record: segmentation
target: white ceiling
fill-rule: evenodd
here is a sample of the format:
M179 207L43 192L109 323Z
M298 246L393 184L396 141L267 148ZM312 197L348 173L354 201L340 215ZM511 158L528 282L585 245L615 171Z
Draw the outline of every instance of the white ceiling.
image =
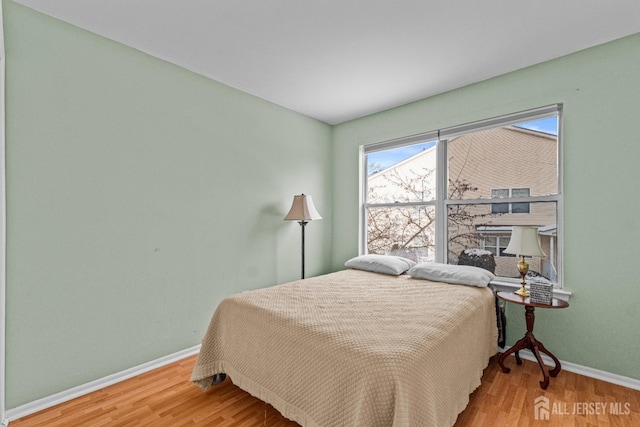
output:
M640 0L232 0L14 0L19 3L264 99L325 122L335 124L407 103L635 33L640 32Z

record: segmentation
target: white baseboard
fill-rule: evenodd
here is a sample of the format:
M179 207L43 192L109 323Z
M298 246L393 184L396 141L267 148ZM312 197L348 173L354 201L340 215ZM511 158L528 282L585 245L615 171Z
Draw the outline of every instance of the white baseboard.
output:
M23 405L7 410L5 416L8 421L15 420L73 399L144 373L183 359L190 356L198 353L200 349L200 345L192 347L157 359L125 370L90 382Z
M600 370L561 360L560 359L561 367L564 370L600 380L629 388L637 390L640 390L640 380ZM531 351L527 350L522 350L520 353L520 358L536 362L537 360ZM554 363L552 359L543 353L541 355L545 365L554 366ZM505 348L499 351L507 351L511 346L506 346Z

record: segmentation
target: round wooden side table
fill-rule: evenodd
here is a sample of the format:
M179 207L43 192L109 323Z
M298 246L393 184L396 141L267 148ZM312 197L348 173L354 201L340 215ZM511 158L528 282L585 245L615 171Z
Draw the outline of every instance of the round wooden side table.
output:
M504 366L505 359L511 354L515 352L516 364L521 365L522 361L519 355L519 351L525 349L531 350L538 362L543 374L543 381L539 382L542 389L546 389L549 384L549 376L555 377L561 372L561 365L559 361L550 351L546 349L542 343L536 339L533 333L535 317L535 308L565 308L569 306L569 302L554 297L550 305L531 302L529 297L524 297L511 292L498 292L497 297L505 301L525 306L525 316L527 331L524 337L508 350L500 355L498 362L501 369L504 373L510 373L510 368ZM555 362L555 367L549 371L545 365L541 357L540 352L547 354Z

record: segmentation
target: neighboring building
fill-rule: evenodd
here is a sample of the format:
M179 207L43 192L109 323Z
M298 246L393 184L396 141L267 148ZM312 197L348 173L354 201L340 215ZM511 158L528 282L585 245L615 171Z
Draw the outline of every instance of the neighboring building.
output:
M539 227L541 245L548 258L529 260L530 269L553 281L557 280L555 269L557 258L556 206L554 202L507 202L512 198L550 195L558 192L557 136L512 126L508 126L463 135L449 140L447 148L449 186L448 199L480 200L499 199L501 203L466 205L456 213L449 212L449 262L456 262L458 254L466 248L478 248L488 250L496 256L496 275L514 278L518 275L513 256L503 253L508 244L512 225L530 225ZM370 176L368 180L368 203L428 202L435 199L435 181L436 149L435 145L395 165ZM374 252L410 252L418 260L431 259L434 239L432 226L435 210L430 205L418 208L377 208L378 212L369 211L370 217L376 215L377 229L369 227L369 232L374 238L384 230L383 221L393 222L390 227L408 229L388 237L385 251L382 246L373 247Z

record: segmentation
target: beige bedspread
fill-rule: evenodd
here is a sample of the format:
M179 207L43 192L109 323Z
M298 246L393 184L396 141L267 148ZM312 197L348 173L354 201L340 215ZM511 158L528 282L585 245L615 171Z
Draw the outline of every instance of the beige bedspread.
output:
M226 373L236 385L273 406L286 417L308 427L319 426L441 426L454 425L458 414L466 407L470 393L479 386L483 370L496 352L497 336L494 297L490 289L438 283L401 276L397 277L354 270L345 271L230 296L221 302L214 314L203 342L191 379L206 390L211 384L214 373Z

